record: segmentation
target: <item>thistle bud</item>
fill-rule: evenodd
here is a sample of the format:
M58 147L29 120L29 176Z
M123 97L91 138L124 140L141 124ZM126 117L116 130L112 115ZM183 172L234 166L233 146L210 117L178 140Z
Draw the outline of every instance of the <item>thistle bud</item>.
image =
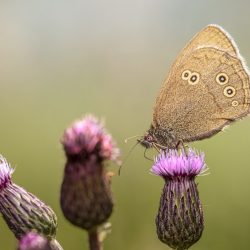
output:
M102 124L95 118L91 116L87 116L83 120L75 122L72 126L65 131L62 141L67 159L65 167L63 182L61 188L61 207L65 217L73 224L87 230L90 230L103 223L110 217L113 207L113 201L110 186L110 176L106 171L104 164L104 160L117 160L119 156L119 151L116 147L111 136L105 130Z
M34 232L29 232L20 239L17 250L63 250L59 244L55 239L50 240L47 238Z
M33 230L46 236L50 238L55 237L57 225L57 218L55 214L52 209L40 200L38 198L21 187L17 185L12 182L11 177L13 170L9 164L7 163L6 159L0 156L0 212L2 213L3 217L10 229L18 239L19 239L28 232Z
M204 225L202 206L199 197L197 186L194 180L197 175L206 170L204 159L204 154L199 154L190 149L186 154L183 150L180 154L175 150L170 150L163 153L157 157L151 171L156 174L164 178L165 184L162 193L157 217L156 218L156 223L158 238L173 249L177 249L182 250L187 249L200 239L203 231Z

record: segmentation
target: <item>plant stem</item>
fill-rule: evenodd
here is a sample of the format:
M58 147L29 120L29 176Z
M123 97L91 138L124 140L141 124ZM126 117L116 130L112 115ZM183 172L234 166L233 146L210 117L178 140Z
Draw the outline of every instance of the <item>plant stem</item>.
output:
M102 244L99 239L98 229L96 228L94 229L93 229L89 231L88 230L89 244L89 250L103 250L102 245Z

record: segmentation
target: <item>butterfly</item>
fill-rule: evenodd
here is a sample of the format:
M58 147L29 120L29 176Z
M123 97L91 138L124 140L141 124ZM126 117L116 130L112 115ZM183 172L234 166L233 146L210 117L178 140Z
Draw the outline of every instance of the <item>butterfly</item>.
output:
M217 25L209 25L197 33L181 52L173 64L156 100L156 102L153 112L153 119L149 129L143 137L137 140L140 144L147 148L154 147L160 149L174 149L183 143L201 140L212 136L219 132L226 126L237 120L242 118L249 114L250 100L249 72L246 65L239 52L237 45L229 34L221 27Z

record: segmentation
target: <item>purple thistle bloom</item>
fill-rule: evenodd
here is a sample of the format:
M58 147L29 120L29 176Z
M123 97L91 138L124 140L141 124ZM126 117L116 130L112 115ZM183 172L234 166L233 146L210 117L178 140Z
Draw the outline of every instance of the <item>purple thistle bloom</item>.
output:
M18 249L16 250L63 250L59 244L55 239L50 240L47 238L34 232L29 232L21 238L19 242Z
M165 182L160 201L159 210L156 219L157 233L160 240L172 248L182 250L187 249L200 239L203 231L204 225L202 206L199 197L197 186L194 180L196 176L206 170L206 167L204 159L204 154L200 154L190 149L187 154L183 149L179 154L177 150L171 150L164 152L156 158L155 162L151 170L154 173L164 178Z
M103 223L110 217L113 209L113 201L110 186L110 177L107 173L104 164L104 160L112 160L118 162L119 155L119 151L114 142L110 134L108 134L101 123L97 119L92 116L87 116L80 121L75 122L72 126L65 131L62 141L67 159L64 173L64 177L61 189L61 207L65 217L73 224L87 230L90 230Z
M196 176L206 169L206 167L204 159L204 155L203 153L199 154L191 149L190 148L188 152L184 152L184 150L182 150L180 154L176 150L172 150L166 151L158 156L156 159L151 171L157 175L161 176L166 179L172 179L176 177L178 178L181 177L187 177L192 178Z
M51 250L48 240L44 237L34 232L31 232L22 237L20 241L19 240L19 245L18 250Z
M119 151L112 139L111 135L107 133L102 123L100 123L93 115L88 115L81 120L76 122L69 128L65 132L62 141L66 155L69 157L79 156L83 157L89 157L92 155L98 156L100 160L111 160L116 161L119 157Z
M0 156L0 190L1 190L7 186L7 185L11 183L11 178L12 174L14 171L10 166L6 160L1 154Z
M35 196L16 184L11 182L11 177L13 170L4 157L0 156L0 212L2 213L3 217L10 229L18 239L19 239L28 232L34 230L50 238L54 238L56 234L57 224L57 218L55 214L52 209L40 200Z

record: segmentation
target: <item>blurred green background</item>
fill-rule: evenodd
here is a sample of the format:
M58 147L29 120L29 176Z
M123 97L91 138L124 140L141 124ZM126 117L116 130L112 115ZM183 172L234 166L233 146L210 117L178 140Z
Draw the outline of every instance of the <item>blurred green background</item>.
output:
M144 133L149 127L155 98L172 62L182 48L194 34L209 23L217 23L230 32L235 39L245 60L250 62L250 1L183 1L149 0L117 1L113 0L101 1L44 1L0 1L0 8L0 112L1 116L0 143L0 151L15 168L14 181L39 197L51 206L58 215L58 239L66 250L87 249L86 233L71 225L63 218L59 205L59 194L65 159L63 151L59 141L65 128L75 120L87 113L93 113L105 119L107 128L113 135L125 156L136 141L125 144L124 139L130 136ZM195 147L206 152L206 161L210 169L210 175L198 178L200 194L204 208L205 218L205 228L202 238L192 249L228 249L249 249L250 221L250 162L249 158L250 138L250 118L235 124L225 131L208 140L195 143ZM105 242L105 250L138 250L169 249L157 239L154 221L163 184L162 179L149 173L151 162L143 157L144 149L138 145L130 155L122 171L122 175L113 177L113 190L116 202L115 210L111 220L113 227L112 232ZM17 242L1 217L0 224L0 250L14 250Z

